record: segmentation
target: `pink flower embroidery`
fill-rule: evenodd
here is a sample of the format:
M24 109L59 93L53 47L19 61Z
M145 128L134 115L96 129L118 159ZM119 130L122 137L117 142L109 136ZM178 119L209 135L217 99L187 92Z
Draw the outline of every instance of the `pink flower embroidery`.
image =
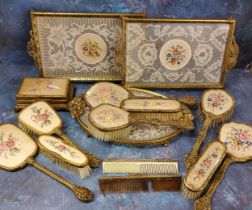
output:
M17 156L15 155L21 151L21 150L18 143L19 139L15 138L12 133L6 136L8 137L4 138L5 134L3 133L1 133L0 138L0 157L7 159L10 157L8 156Z
M39 115L39 119L44 121L48 119L49 117L50 116L46 113L45 113L41 115Z
M46 126L51 124L51 122L50 118L52 115L52 113L47 110L42 111L42 109L41 108L33 107L32 106L32 111L33 113L31 117L32 121L36 123L40 123L40 125L43 129L43 126Z
M239 130L237 134L239 136L240 140L242 140L243 141L248 139L248 137L247 133L242 131L243 130Z
M11 149L12 148L15 146L15 142L11 139L10 139L6 142L6 146Z
M76 152L72 150L73 149L67 147L63 145L59 142L55 141L52 139L46 139L45 141L54 148L58 150L58 151L63 153L64 154L68 154L73 158L75 158L80 159L80 158L76 153Z
M4 144L2 142L0 145L0 153L4 151Z
M58 148L59 151L62 152L66 149L66 147L62 145L59 145Z

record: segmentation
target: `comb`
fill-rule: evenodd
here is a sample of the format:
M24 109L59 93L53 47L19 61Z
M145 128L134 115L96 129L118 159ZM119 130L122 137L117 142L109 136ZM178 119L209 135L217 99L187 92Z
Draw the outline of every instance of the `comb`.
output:
M181 177L178 175L131 175L127 176L103 176L98 179L99 183L100 191L104 194L113 194L126 193L145 192L154 191L152 192L169 191L180 191L181 185Z
M178 162L174 160L156 159L105 159L103 162L103 173L109 173L136 174L162 174L171 175L178 174Z

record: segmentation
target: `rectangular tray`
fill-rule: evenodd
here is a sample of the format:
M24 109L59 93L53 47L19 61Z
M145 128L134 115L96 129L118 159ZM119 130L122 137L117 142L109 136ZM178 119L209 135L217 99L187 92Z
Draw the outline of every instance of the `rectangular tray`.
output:
M28 45L29 54L33 57L39 69L40 75L42 77L55 77L68 78L75 81L118 81L122 80L122 73L117 63L116 52L120 48L122 27L122 17L143 17L145 14L118 14L84 13L63 13L41 12L31 12L32 29L31 32L31 39Z
M127 87L152 88L222 88L224 85L225 77L228 70L235 66L238 53L238 47L234 39L235 19L219 20L187 19L166 19L126 18L123 19L123 42L124 56L123 60L124 84Z

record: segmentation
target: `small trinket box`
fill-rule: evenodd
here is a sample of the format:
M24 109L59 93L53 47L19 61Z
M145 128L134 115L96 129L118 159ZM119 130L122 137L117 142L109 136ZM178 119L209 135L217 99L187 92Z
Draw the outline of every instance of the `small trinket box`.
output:
M68 110L68 102L73 99L74 92L74 88L71 84L69 79L51 78L24 78L16 95L16 103L15 110L18 111L37 101L42 100L43 100L49 103L54 109L59 110Z

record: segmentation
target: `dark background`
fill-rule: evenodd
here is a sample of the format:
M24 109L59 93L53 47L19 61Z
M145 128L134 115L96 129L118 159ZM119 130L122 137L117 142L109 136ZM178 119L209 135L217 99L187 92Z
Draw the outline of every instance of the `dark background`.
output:
M133 13L146 11L148 17L173 18L227 18L234 17L237 21L236 31L235 33L237 42L240 47L240 53L238 63L238 67L243 68L249 64L252 60L252 0L0 0L0 64L17 64L26 65L33 64L32 60L26 52L26 45L29 38L29 32L31 24L29 13L30 10L39 11L66 12L97 12L120 13Z

